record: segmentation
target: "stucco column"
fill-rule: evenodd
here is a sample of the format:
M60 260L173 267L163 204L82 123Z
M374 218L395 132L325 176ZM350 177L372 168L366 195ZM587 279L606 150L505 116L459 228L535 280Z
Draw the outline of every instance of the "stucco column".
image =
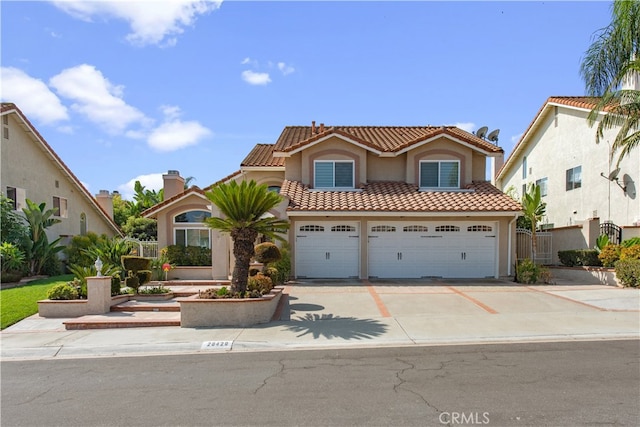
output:
M109 312L111 307L111 276L104 276L100 277L87 277L87 292L88 314L103 314Z
M598 217L588 219L584 222L582 230L585 240L587 244L587 248L591 249L595 247L597 239L600 234L600 221Z

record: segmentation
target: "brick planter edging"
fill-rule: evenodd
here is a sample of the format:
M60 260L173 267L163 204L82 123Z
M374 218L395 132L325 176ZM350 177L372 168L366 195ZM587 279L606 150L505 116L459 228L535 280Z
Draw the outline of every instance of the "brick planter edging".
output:
M234 299L201 299L196 295L176 299L180 303L181 327L204 327L231 326L244 327L269 322L274 315L284 288L276 287L268 294L260 298Z

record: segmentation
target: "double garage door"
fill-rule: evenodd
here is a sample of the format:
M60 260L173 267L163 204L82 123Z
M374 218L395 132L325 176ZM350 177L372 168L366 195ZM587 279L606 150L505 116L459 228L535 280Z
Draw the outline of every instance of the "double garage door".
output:
M368 222L366 233L361 233L359 222L300 222L296 224L295 268L297 277L318 278L341 278L360 277L360 241L362 234L366 234L368 242L367 248L369 277L390 278L421 278L426 277L471 278L494 277L496 273L497 239L497 228L495 222Z

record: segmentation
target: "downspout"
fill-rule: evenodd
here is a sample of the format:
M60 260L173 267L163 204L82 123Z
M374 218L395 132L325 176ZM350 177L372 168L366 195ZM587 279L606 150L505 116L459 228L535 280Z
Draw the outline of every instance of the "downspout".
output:
M516 216L514 216L513 220L509 222L508 233L508 264L507 275L511 277L511 267L512 263L511 259L512 255L512 237L513 233L511 232L512 228L512 226L517 220L518 215L516 213Z

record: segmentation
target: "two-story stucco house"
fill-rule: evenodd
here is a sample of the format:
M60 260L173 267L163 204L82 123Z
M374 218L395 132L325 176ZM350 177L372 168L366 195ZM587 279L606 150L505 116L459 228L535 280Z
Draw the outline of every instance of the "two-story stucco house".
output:
M0 155L1 167L0 177L2 193L13 201L15 210L21 213L28 199L38 204L45 202L47 209L58 208L56 218L62 221L47 229L47 236L51 240L61 237L64 245L72 236L92 232L109 236L122 235L121 231L112 218L113 213L107 211L108 205L104 207L86 189L17 106L11 103L2 103L0 114L2 121L1 151Z
M527 185L534 183L540 185L543 198L547 205L544 223L550 228L564 227L581 223L591 218L599 218L601 222L610 221L621 227L640 225L640 199L637 194L640 177L640 152L634 151L620 162L619 169L615 168L616 158L610 163L610 146L619 130L612 129L605 132L602 142L595 144L596 126L590 128L586 119L597 101L591 97L550 97L546 101L525 132L496 177L496 186L506 192L512 187L521 196Z
M485 180L486 159L503 160L503 150L495 145L455 127L415 126L316 126L313 121L311 126L290 126L285 128L275 144L257 145L242 162L240 170L221 181L253 179L280 191L285 200L272 214L290 221L288 238L291 248L293 276L300 278L418 278L427 277L472 278L510 276L514 252L515 221L522 207ZM148 217L157 218L160 247L170 244L189 242L209 245L213 251L212 278L228 278L230 238L208 230L199 218L217 213L200 188L194 187L186 191L181 190L182 181L178 174L165 174L165 201L143 213Z

